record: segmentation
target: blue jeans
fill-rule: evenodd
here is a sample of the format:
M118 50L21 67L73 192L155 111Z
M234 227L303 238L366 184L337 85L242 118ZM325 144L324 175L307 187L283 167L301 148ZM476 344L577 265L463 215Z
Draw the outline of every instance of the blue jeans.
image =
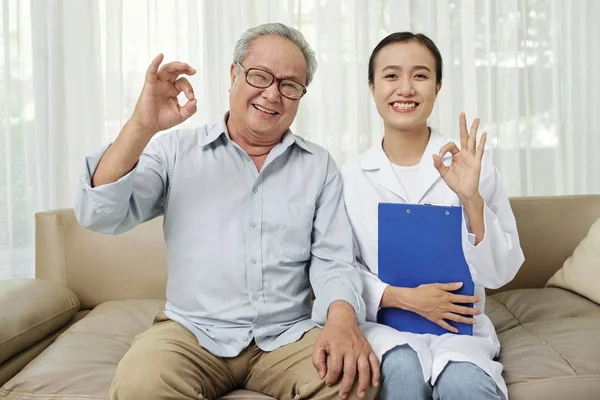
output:
M400 399L421 400L439 399L444 400L474 400L501 399L501 393L493 379L477 366L468 362L448 362L433 388L429 383L424 381L421 366L416 352L406 344L394 348L386 353L383 358L381 367L382 377L379 399L384 400Z

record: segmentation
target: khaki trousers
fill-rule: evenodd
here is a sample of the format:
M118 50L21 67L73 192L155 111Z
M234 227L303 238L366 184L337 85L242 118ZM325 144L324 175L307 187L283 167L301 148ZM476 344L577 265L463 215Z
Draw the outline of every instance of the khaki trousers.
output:
M313 346L320 332L318 327L304 334L300 340L270 352L264 352L253 342L235 358L221 358L213 355L200 345L195 335L178 323L169 319L162 313L156 317L152 327L135 338L132 346L118 365L116 375L110 390L111 399L127 400L152 399L216 399L233 390L243 388L265 394L280 400L303 399L338 399L339 383L329 388L321 379L312 364ZM375 399L377 388L369 387L364 396L365 400ZM356 399L357 381L346 399Z

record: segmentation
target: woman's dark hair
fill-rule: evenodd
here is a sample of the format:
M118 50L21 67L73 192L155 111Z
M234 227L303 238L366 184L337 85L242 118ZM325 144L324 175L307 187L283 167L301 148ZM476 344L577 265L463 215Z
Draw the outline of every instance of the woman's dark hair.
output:
M390 44L414 41L426 47L432 54L436 62L436 84L441 83L442 79L443 62L440 51L432 40L424 34L419 33L415 34L411 32L397 32L389 35L379 42L370 56L368 68L368 80L370 84L373 84L374 74L374 67L376 55L385 47Z

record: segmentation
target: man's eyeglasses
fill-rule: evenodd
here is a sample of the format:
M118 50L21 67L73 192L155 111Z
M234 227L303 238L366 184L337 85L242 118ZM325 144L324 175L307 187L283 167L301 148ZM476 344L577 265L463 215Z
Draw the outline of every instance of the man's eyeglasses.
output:
M288 79L278 79L270 72L257 68L250 68L246 69L241 63L237 62L235 63L245 72L246 82L250 85L257 88L265 89L272 85L274 81L277 82L277 86L279 91L283 96L292 100L299 100L307 91L306 87L295 81Z

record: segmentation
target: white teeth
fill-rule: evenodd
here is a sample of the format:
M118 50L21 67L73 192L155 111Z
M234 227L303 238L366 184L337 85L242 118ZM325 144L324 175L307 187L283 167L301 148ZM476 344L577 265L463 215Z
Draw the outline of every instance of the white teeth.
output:
M255 107L256 108L261 111L272 115L275 114L277 113L274 111L269 110L262 107L258 105L254 105Z
M414 108L416 107L416 103L393 103L393 107L401 109L407 109Z

